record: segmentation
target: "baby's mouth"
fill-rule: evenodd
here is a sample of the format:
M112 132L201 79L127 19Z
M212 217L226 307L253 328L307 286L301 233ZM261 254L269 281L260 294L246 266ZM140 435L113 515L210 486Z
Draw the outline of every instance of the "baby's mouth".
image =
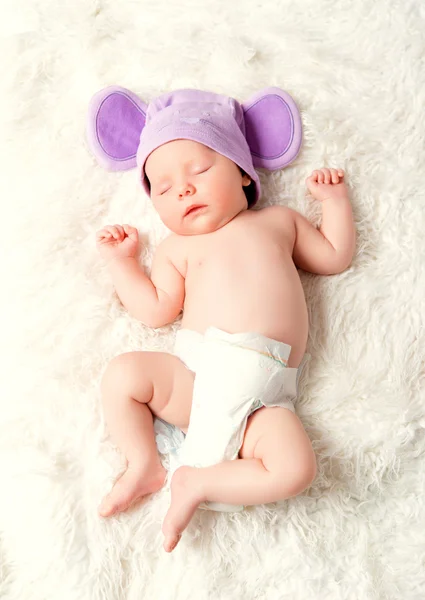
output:
M191 215L195 214L199 212L203 209L206 208L206 205L196 204L189 206L186 210L184 215L185 217Z

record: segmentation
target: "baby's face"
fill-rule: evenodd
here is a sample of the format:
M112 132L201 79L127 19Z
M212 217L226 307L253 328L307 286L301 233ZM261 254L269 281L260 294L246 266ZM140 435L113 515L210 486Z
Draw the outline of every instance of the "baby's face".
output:
M250 178L246 175L242 176L238 167L234 162L200 143L189 140L176 140L158 147L148 158L144 167L151 186L151 197L155 208L164 224L172 231L181 235L192 235L209 233L222 227L243 210L247 209L247 201L242 187L250 184Z

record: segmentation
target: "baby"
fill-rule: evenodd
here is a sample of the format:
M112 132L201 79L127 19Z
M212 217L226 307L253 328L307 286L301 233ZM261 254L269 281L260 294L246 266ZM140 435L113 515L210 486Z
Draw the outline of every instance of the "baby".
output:
M141 178L157 212L171 233L157 248L149 279L136 258L139 242L137 229L127 224L106 226L97 233L97 249L107 262L117 294L129 313L153 329L172 323L183 310L181 329L177 335L175 355L157 352L130 352L112 359L104 374L101 386L104 413L109 432L127 459L127 468L100 505L99 512L104 517L123 511L142 497L162 488L166 475L157 452L153 427L154 415L186 432L179 465L171 479L171 504L163 524L164 550L172 552L198 506L208 502L235 505L251 505L274 502L300 494L312 483L317 469L312 445L294 409L298 376L305 352L308 333L308 314L297 267L309 272L326 275L340 273L350 265L355 247L355 228L343 170L322 168L314 171L305 181L310 194L322 203L323 217L320 229L316 229L300 213L280 205L251 210L259 195L259 180L252 163L246 162L246 149L240 139L241 153L222 151L207 138L176 131L142 150ZM208 127L192 114L191 128ZM230 125L220 133L231 135Z

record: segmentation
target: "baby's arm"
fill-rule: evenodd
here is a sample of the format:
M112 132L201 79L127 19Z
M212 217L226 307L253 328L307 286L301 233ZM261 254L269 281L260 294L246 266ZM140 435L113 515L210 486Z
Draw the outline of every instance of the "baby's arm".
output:
M134 236L137 245L137 230L128 226L125 233L120 231L122 227L109 228L120 237L115 238L115 253L107 255L108 250L99 244L99 231L98 238L98 246L104 257L108 259L108 265L113 281L115 289L122 303L132 316L151 327L157 328L172 322L178 315L182 309L184 300L184 279L169 258L173 241L171 236L162 242L158 247L152 264L151 279L146 275L135 257L136 247L128 251L117 252L117 245L126 243L128 236L127 231Z
M302 269L317 274L328 275L343 272L351 263L355 249L355 239L356 235L352 211L347 188L343 179L344 175L341 170L322 169L314 172L307 180L307 186L313 197L322 202L323 210L322 223L319 229L314 228L309 221L296 211L292 211L294 218L296 232L293 256L295 264Z

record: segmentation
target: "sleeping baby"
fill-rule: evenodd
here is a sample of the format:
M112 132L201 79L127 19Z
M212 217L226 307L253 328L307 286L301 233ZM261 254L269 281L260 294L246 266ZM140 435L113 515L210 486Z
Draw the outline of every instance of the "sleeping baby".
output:
M119 299L132 316L148 326L156 329L172 322L183 312L173 354L139 351L116 356L106 368L101 385L104 416L113 441L125 455L128 466L99 507L100 516L107 517L124 510L144 496L159 490L167 479L156 446L152 418L157 417L183 430L185 437L171 481L171 504L163 524L164 550L172 552L199 505L216 509L276 502L302 493L315 479L316 463L311 443L294 409L299 378L304 362L308 332L308 316L304 294L297 268L323 275L340 273L350 265L355 247L354 221L343 170L322 168L312 172L305 182L310 193L323 207L322 225L317 230L299 213L284 206L255 207L260 195L260 183L254 164L253 146L258 142L251 127L268 127L267 118L273 117L272 105L262 108L263 121L254 115L247 132L248 114L236 100L208 92L182 90L158 98L149 105L137 149L137 163L143 185L161 219L171 233L156 249L149 278L138 262L139 237L137 229L127 224L106 226L97 233L97 247L110 272Z

